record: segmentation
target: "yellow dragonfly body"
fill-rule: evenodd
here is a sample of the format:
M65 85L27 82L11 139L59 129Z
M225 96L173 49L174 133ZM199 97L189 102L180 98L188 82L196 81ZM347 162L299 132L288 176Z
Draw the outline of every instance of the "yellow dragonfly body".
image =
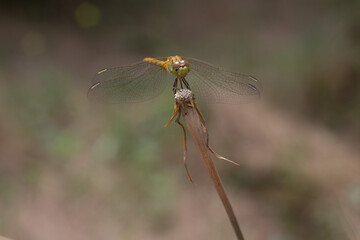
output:
M144 58L144 60L143 61L163 67L167 72L172 73L176 76L182 78L184 78L190 70L189 66L186 60L182 59L179 55L174 57L169 57L164 61L153 58L148 58L150 57Z
M171 76L176 77L172 85L172 89L174 94L180 89L186 88L192 90L196 98L199 98L207 102L224 103L239 103L250 99L259 97L262 88L260 82L255 78L251 76L239 73L227 71L213 66L205 62L193 58L176 56L171 56L164 58L152 58L146 57L140 62L128 66L101 70L96 75L93 83L88 92L88 95L91 100L114 103L137 102L150 99L160 94L167 86L170 88L171 81Z

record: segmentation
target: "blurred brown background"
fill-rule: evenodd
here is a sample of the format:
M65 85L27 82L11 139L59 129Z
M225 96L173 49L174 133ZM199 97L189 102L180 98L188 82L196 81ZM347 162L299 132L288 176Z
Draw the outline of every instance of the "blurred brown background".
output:
M17 1L0 3L0 235L15 239L41 240L146 239L235 239L225 212L195 150L189 141L189 167L196 185L189 184L182 163L182 131L176 124L163 128L172 113L173 102L170 90L152 101L139 104L102 106L93 106L86 100L86 92L95 73L105 67L125 65L138 61L147 56L165 56L174 55L191 56L231 70L253 75L260 79L264 89L262 98L254 103L238 105L210 105L200 102L200 107L208 122L212 147L221 154L240 163L241 169L214 159L221 175L246 239L259 240L281 240L360 239L360 69L360 1L250 1L216 1L212 0L156 1L147 0L121 1Z

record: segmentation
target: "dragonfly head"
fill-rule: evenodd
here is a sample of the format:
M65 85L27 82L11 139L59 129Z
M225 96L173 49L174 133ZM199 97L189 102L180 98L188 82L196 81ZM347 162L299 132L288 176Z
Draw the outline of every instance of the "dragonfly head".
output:
M177 61L173 62L171 66L172 68L171 72L178 77L182 78L186 76L190 70L190 68L188 62L185 60L180 60L182 61Z

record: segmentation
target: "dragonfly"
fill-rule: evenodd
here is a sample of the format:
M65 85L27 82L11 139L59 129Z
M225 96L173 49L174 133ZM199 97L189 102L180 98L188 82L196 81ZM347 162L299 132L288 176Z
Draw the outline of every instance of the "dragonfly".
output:
M103 69L97 73L88 92L89 99L101 103L132 103L145 101L153 98L159 95L167 88L172 90L174 94L180 89L187 89L191 90L196 98L211 103L238 103L247 101L258 98L262 90L261 84L256 78L249 75L228 71L214 66L206 62L189 57L174 56L153 58L147 57L141 61L128 66ZM176 77L173 81L171 77Z

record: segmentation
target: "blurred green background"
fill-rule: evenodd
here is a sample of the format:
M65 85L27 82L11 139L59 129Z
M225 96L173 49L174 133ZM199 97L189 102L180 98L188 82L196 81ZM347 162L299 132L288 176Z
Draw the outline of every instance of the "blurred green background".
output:
M195 57L230 70L251 74L261 80L264 89L262 98L255 103L236 105L210 105L198 102L208 123L212 147L221 154L242 164L240 168L215 160L246 239L261 240L281 240L360 239L360 79L360 1L250 1L218 1L212 0L156 1L144 0L122 1L23 1L15 0L0 5L0 234L14 239L42 240L73 239L235 239L225 212L190 140L189 145L189 168L196 184L189 184L182 162L182 130L175 124L162 128L172 114L173 102L170 90L152 101L138 104L99 106L87 102L86 92L95 73L105 67L127 65L147 57L178 55Z

